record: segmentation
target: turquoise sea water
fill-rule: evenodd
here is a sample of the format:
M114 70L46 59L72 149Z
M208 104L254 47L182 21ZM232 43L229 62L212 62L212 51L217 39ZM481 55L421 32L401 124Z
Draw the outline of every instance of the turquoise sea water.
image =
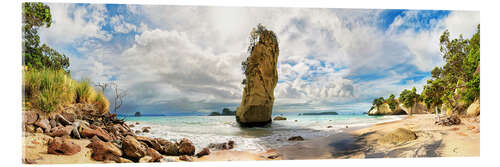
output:
M124 117L128 124L139 122L139 125L135 125L134 131L147 126L151 127L151 132L142 134L151 137L159 137L174 141L178 141L184 137L190 139L194 143L197 150L199 150L211 143L219 143L231 140L235 141L236 145L235 150L241 150L257 152L290 144L293 143L287 141L288 137L299 135L306 139L329 136L345 130L346 125L350 127L354 127L365 126L373 124L401 119L403 116L382 116L376 117L364 115L325 115L309 116L287 115L287 120L281 121L274 121L269 127L255 128L243 128L239 127L235 120L235 116L154 116L132 117ZM333 126L330 128L326 127Z

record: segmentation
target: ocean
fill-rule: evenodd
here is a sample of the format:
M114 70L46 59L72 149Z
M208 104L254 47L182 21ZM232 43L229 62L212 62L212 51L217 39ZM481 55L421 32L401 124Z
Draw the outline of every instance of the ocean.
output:
M128 124L134 124L133 130L139 130L143 127L151 127L150 133L142 133L141 135L152 137L158 137L173 141L179 141L183 138L187 138L191 140L195 146L196 150L200 150L212 143L221 143L230 140L236 141L234 150L240 151L261 152L272 148L276 148L294 143L287 140L290 136L301 136L306 140L321 137L326 137L344 131L346 126L353 127L358 127L402 119L404 116L378 116L356 115L285 115L288 120L278 121L273 121L271 125L267 127L251 128L242 128L238 126L234 116L152 116L130 117L123 117ZM137 121L140 125L134 125Z

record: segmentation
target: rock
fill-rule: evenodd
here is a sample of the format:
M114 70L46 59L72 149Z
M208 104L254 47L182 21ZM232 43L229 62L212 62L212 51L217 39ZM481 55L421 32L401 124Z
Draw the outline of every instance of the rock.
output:
M122 142L122 148L125 155L125 156L130 158L134 160L137 160L141 158L146 155L146 150L147 148L138 141L132 136L126 136L124 140Z
M149 161L152 162L159 162L163 157L157 150L150 148L149 147L146 151L148 156L150 156L153 158Z
M52 118L49 122L49 123L52 128L57 127L57 121L56 121L53 119Z
M81 151L81 147L73 142L67 139L56 137L54 138L49 140L48 144L48 148L47 152L48 154L65 155L72 155L77 153Z
M143 133L149 133L151 128L152 127L143 127L142 130Z
M23 113L23 122L27 125L31 125L35 123L36 122L37 122L39 115L37 113L30 111L26 111L24 112Z
M34 133L35 131L35 126L31 124L27 125L25 125L25 131L27 132Z
M92 159L99 161L111 160L122 163L127 160L122 159L121 157L123 154L121 150L113 144L110 142L104 142L100 140L97 136L95 136L91 139L91 143L86 146L87 148L91 148L92 149L92 153L91 155Z
M280 155L277 151L276 153L276 150L271 149L269 150L268 151L264 153L264 157L268 158L269 159L275 159L281 156Z
M143 132L139 130L136 130L135 133L138 134Z
M70 125L65 127L59 128L57 128L49 134L50 136L55 137L69 136L71 133L73 129L74 128Z
M160 143L159 143L155 140L151 138L144 136L136 136L136 139L139 141L146 143L148 147L150 147L157 151L162 152L160 151L164 151L163 150L161 146Z
M154 140L162 146L163 146L167 145L168 141L166 139L160 138L155 138Z
M79 131L80 123L81 122L76 122L73 124L72 135L73 137L79 139L81 138Z
M228 147L227 143L210 143L208 147L214 149L220 150L224 150L228 149Z
M141 163L147 163L152 162L152 159L154 159L150 156L145 156L141 158L140 158L138 162Z
M399 128L385 135L380 139L377 141L383 144L390 144L397 145L410 141L417 139L417 135L412 131L407 129L401 128Z
M247 59L247 63L245 73L246 78L241 103L236 112L236 120L240 125L245 127L260 126L264 126L271 123L272 110L274 101L274 89L276 86L278 79L277 64L279 53L278 41L274 32L264 29L259 35L259 40L253 47L250 55Z
M56 114L55 116L55 120L65 126L67 125L71 125L72 123L69 121L63 116L59 114Z
M106 141L111 141L112 139L106 131L101 128L97 126L93 126L93 125L89 127L84 127L80 133L80 134L82 137L86 137L90 138L94 136L98 136L101 140L108 142Z
M194 155L195 151L195 147L192 142L188 139L187 138L183 138L180 143L179 147L179 151L180 155Z
M285 117L280 116L276 116L276 118L275 116L273 120L287 120L287 118Z
M179 148L177 144L176 143L168 142L164 147L163 151L165 154L166 155L176 156L179 155Z
M135 117L140 117L141 115L141 113L140 112L136 112L135 115Z
M393 111L390 107L388 103L383 103L383 104L377 107L373 106L373 107L367 114L371 116L382 115L405 115L407 114L407 110L405 107L404 110L402 105L396 105L396 107Z
M119 163L132 163L134 162L130 160L122 157L119 158Z
M450 116L449 117L440 119L440 121L436 121L435 124L440 125L449 126L453 125L457 125L461 123L461 121L459 117L454 115Z
M235 142L231 140L229 140L228 143L228 149L233 149L235 144Z
M141 123L137 122L134 124L138 125Z
M334 126L327 126L327 128L332 128Z
M209 148L206 147L202 149L203 150L196 154L197 157L199 158L203 156L211 154L210 153L210 152Z
M65 112L61 113L61 117L62 115L67 121L71 122L75 122L76 120L76 115L73 113L72 113Z
M165 157L161 159L160 162L177 162L177 160L171 157Z
M131 128L136 127L134 126L136 125L132 124L127 125Z
M480 100L478 99L476 100L467 108L466 113L467 116L476 116L480 115Z
M42 129L42 128L39 127L35 129L35 133L44 133Z
M45 119L41 120L38 120L35 124L36 126L41 127L44 131L48 133L50 131L51 127L49 120Z
M303 137L299 136L293 136L287 139L290 141L303 141L304 140Z
M179 158L179 160L191 162L193 161L192 157L184 155L181 155Z

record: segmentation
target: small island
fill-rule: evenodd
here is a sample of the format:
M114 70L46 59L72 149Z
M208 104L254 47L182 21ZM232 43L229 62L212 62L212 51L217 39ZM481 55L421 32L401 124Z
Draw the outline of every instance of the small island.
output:
M140 117L141 116L141 112L136 112L135 115L135 117Z
M230 109L226 108L225 107L222 111L222 113L216 112L212 112L208 115L211 116L234 116L236 112L237 111L231 111Z
M338 115L338 113L336 112L320 112L316 113L302 113L302 115Z

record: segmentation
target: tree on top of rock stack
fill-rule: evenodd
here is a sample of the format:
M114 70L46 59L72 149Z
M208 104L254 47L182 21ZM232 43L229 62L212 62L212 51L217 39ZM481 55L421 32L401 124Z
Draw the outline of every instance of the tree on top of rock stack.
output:
M250 44L248 48L250 55L246 60L242 62L242 69L246 77L242 82L245 86L243 92L242 101L236 112L236 121L242 126L246 126L250 127L255 126L264 126L272 121L271 117L274 100L274 89L276 86L278 80L277 65L277 61L279 54L278 40L274 32L260 24L250 32Z

